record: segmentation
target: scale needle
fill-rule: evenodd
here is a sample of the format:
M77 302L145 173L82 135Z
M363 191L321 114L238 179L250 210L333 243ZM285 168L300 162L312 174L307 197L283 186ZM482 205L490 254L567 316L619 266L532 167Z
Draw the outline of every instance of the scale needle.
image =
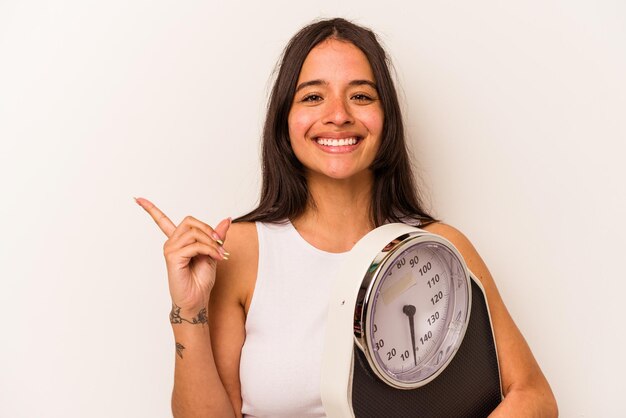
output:
M417 366L416 351L415 332L414 327L414 316L416 312L416 309L414 305L405 305L403 308L403 313L407 315L409 320L409 325L410 329L412 346L414 359L415 363L415 366Z

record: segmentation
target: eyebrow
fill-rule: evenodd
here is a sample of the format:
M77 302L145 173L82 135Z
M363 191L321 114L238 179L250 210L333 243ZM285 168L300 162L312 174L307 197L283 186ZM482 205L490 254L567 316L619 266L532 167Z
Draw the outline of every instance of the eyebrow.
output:
M306 87L312 86L325 85L329 84L325 81L320 79L315 79L317 80L312 80L304 82L298 85L295 91L296 92ZM377 87L375 83L369 80L362 80L353 80L349 82L349 86L354 86L367 85L371 87L377 91Z

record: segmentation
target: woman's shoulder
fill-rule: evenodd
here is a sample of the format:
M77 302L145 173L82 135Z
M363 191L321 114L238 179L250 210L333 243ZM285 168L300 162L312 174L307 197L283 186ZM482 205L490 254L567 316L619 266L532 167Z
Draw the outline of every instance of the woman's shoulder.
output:
M225 247L228 251L229 249L246 251L252 249L256 246L257 238L257 233L256 224L253 222L235 222L230 225L225 242Z
M464 250L468 251L474 248L470 241L461 231L454 227L448 224L439 221L428 224L421 229L423 229L434 234L441 236L451 242L462 254Z
M435 222L423 227L424 230L440 236L446 239L452 243L462 255L469 269L475 274L482 284L491 287L496 287L485 263L472 243L465 234L458 229L448 224L441 222Z
M254 222L237 222L230 225L224 244L224 249L229 253L229 257L227 261L222 263L227 272L233 269L240 270L252 267L252 264L256 269L256 261L258 257L258 241L256 225Z
M224 244L224 248L228 253L228 259L218 263L215 291L226 298L234 299L245 308L246 312L249 305L256 278L258 262L258 243L256 226L254 222L235 222L229 227Z

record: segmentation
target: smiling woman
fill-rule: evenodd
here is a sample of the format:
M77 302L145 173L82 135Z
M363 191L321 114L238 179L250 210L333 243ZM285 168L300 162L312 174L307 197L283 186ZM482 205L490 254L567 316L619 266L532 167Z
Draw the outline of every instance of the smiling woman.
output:
M550 388L525 341L506 310L489 271L469 241L456 229L435 221L423 208L411 172L397 96L388 68L386 54L371 31L340 18L313 23L296 34L286 47L270 100L263 136L263 183L259 207L231 223L227 218L214 228L190 216L177 226L151 202L138 198L138 203L149 213L168 238L164 248L173 307L171 317L176 346L175 382L172 403L175 416L325 417L320 395L320 366L331 279L356 242L374 228L393 221L416 225L446 238L456 246L484 287L493 321L504 399L491 416L556 416L556 404Z

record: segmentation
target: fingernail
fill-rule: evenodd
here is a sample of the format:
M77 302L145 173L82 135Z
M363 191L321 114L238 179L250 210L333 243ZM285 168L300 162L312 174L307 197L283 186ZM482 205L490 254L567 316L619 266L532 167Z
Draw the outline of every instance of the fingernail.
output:
M212 236L216 242L222 246L223 246L224 242L220 239L220 237L217 233L213 232Z

